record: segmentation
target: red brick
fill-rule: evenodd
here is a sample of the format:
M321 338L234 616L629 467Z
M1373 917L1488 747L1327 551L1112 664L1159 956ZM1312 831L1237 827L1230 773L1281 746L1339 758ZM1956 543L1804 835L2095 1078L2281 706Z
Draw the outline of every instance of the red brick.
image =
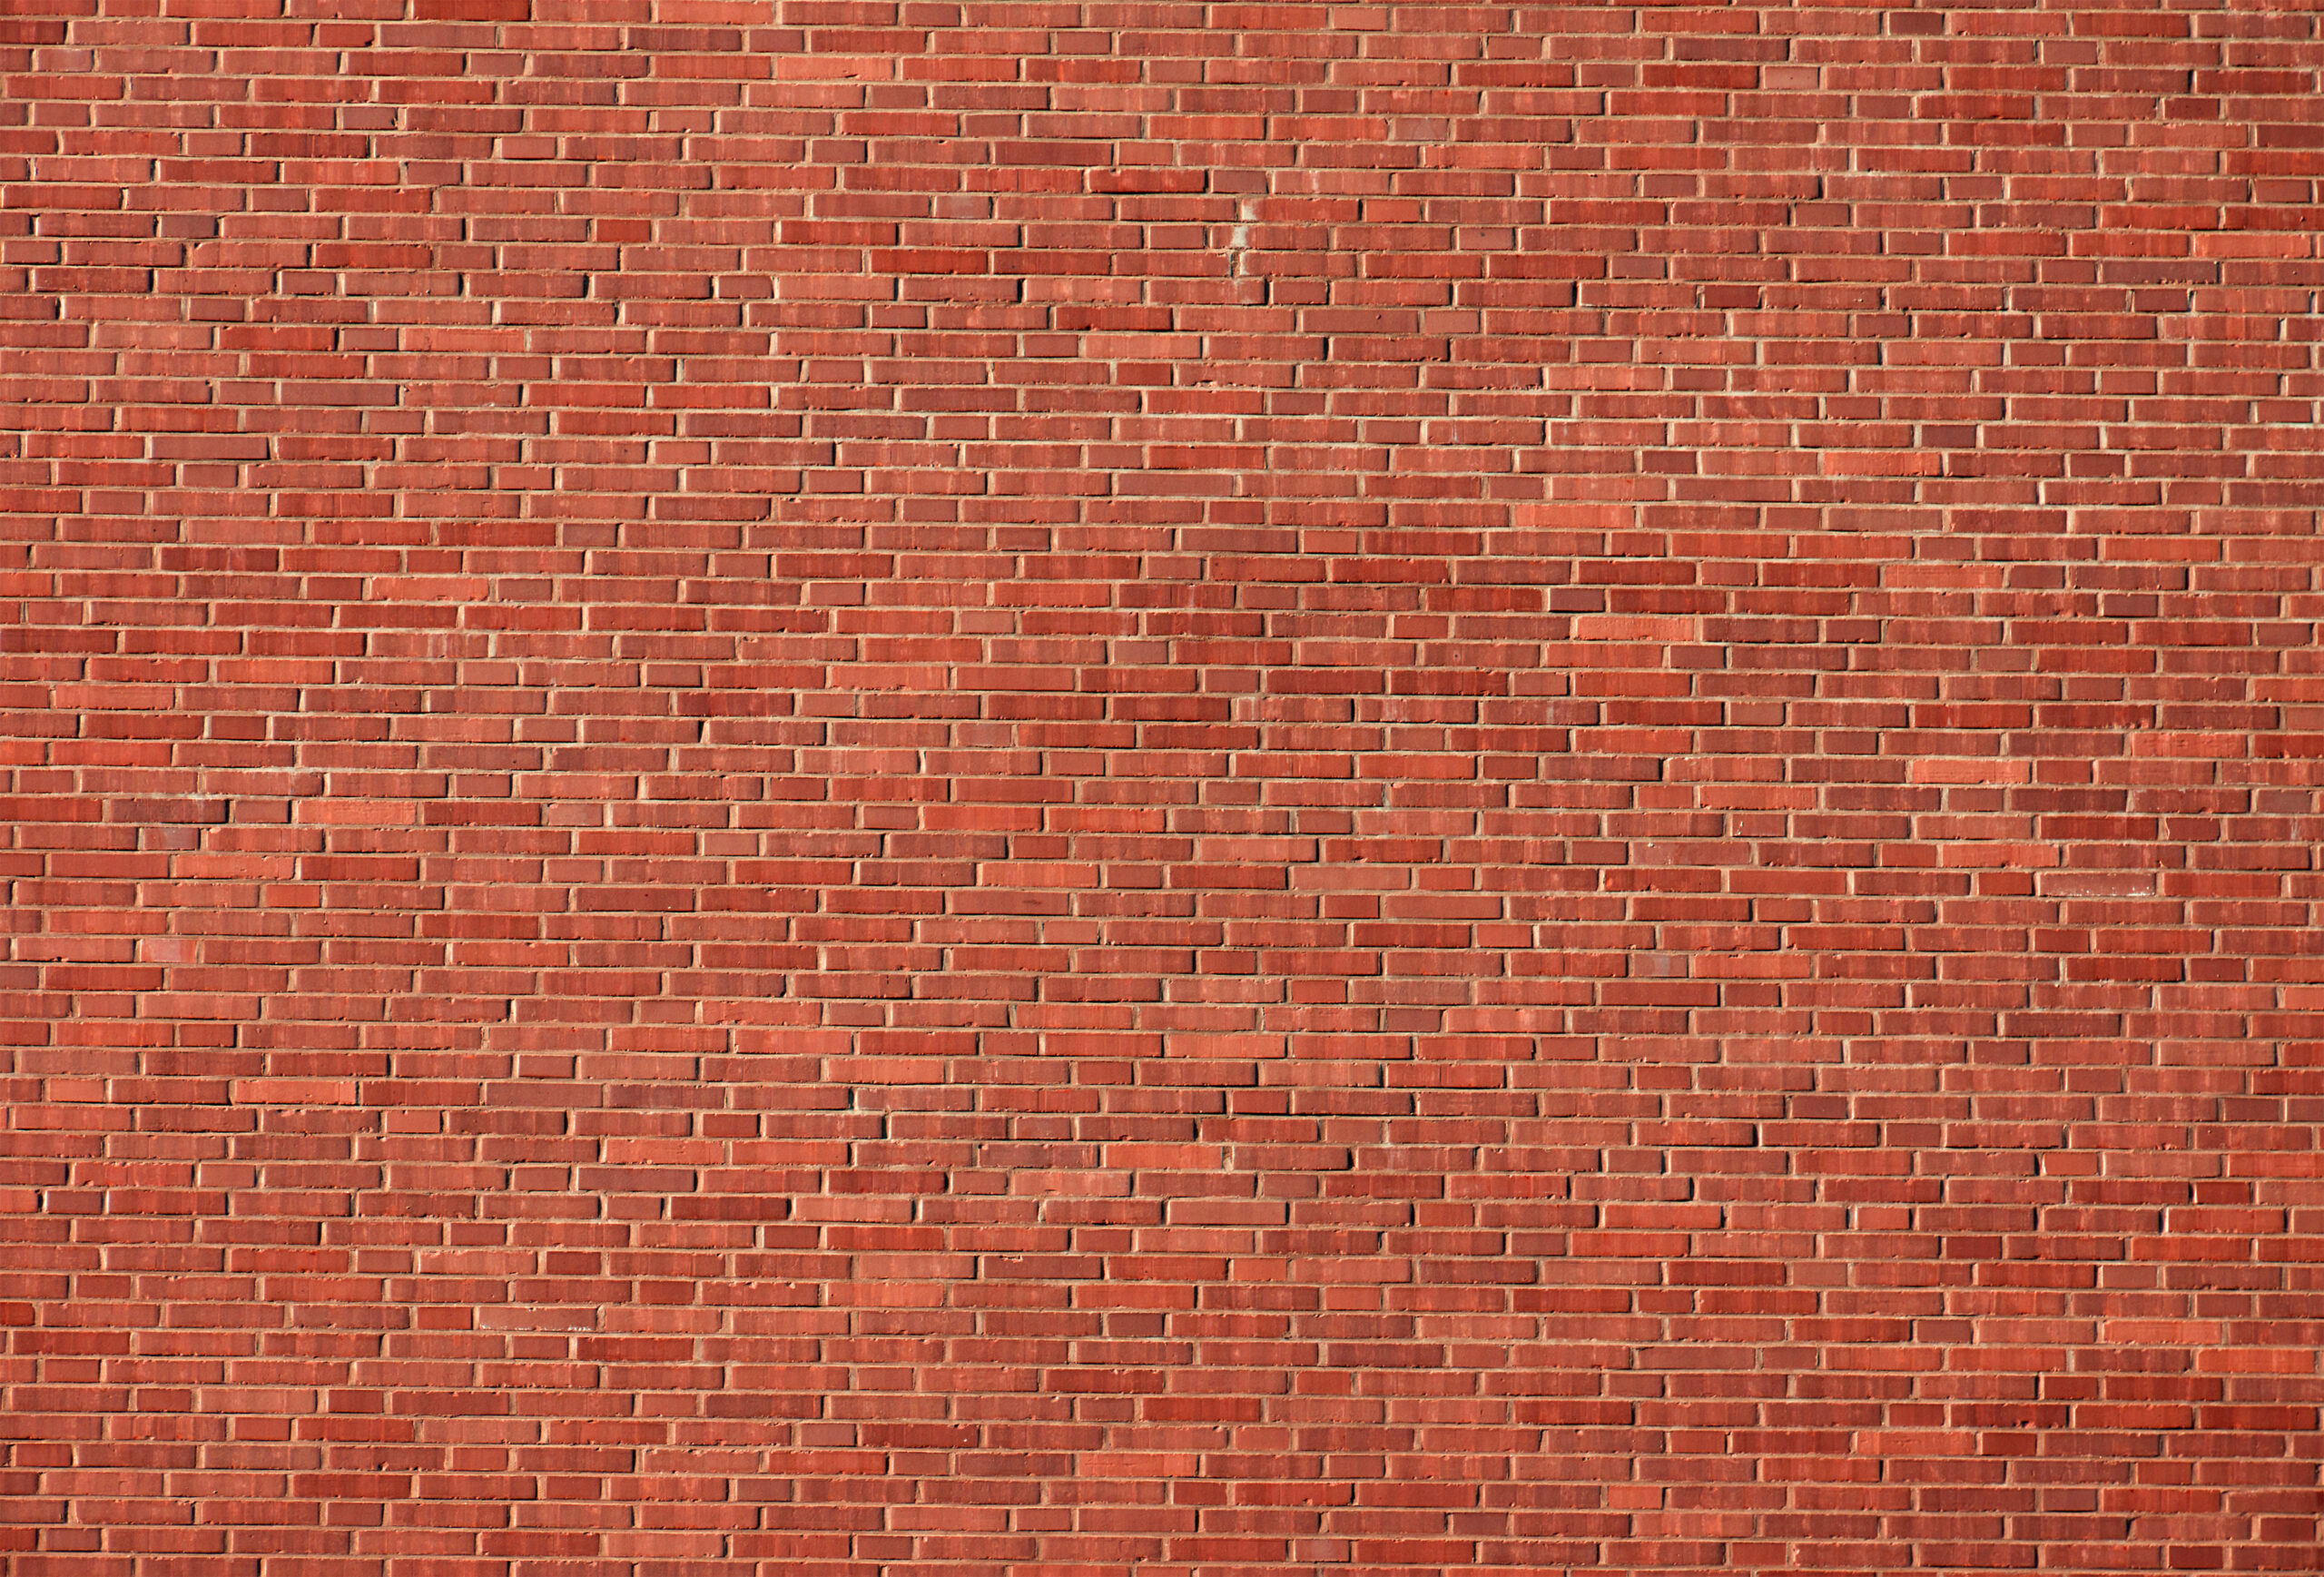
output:
M1272 1572L2315 1570L2324 1327L2318 629L2319 36L2302 8L1585 8L783 2L771 10L420 0L319 22L216 5L0 19L0 764L10 950L0 964L0 1552L25 1572Z

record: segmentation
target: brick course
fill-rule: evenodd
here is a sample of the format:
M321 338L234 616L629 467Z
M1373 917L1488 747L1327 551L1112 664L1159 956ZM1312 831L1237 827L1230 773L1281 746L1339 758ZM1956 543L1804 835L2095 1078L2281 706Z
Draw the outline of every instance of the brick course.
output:
M9 951L0 961L0 1562L22 1577L1118 1574L2318 1571L2324 1388L2324 862L2322 37L2309 5L1481 6L622 0L39 0L0 25L0 734Z

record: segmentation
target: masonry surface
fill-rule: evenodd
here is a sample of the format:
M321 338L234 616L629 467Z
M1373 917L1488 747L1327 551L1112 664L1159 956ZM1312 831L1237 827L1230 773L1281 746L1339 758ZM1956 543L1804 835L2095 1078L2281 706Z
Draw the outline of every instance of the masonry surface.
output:
M12 6L0 25L0 1562L16 1577L1231 1574L2317 1571L2324 1438L2324 868L2322 38L2306 5L1508 6L94 0Z

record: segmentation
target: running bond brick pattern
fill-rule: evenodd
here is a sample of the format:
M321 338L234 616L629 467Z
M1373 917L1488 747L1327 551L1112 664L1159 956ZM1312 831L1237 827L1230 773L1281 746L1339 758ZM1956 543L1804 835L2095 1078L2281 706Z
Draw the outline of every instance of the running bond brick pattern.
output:
M0 962L0 1551L11 1577L1231 1574L2319 1571L2324 1327L2324 14L2307 5L1492 6L614 0L25 0L0 23L0 737L9 952Z

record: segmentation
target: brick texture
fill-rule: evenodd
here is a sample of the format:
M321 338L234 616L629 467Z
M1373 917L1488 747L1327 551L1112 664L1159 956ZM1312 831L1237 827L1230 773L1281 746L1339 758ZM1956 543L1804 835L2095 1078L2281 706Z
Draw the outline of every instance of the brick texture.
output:
M2309 4L1492 5L731 0L24 0L0 22L0 1559L15 1577L1300 1574L2318 1571L2324 1394L2324 39Z

